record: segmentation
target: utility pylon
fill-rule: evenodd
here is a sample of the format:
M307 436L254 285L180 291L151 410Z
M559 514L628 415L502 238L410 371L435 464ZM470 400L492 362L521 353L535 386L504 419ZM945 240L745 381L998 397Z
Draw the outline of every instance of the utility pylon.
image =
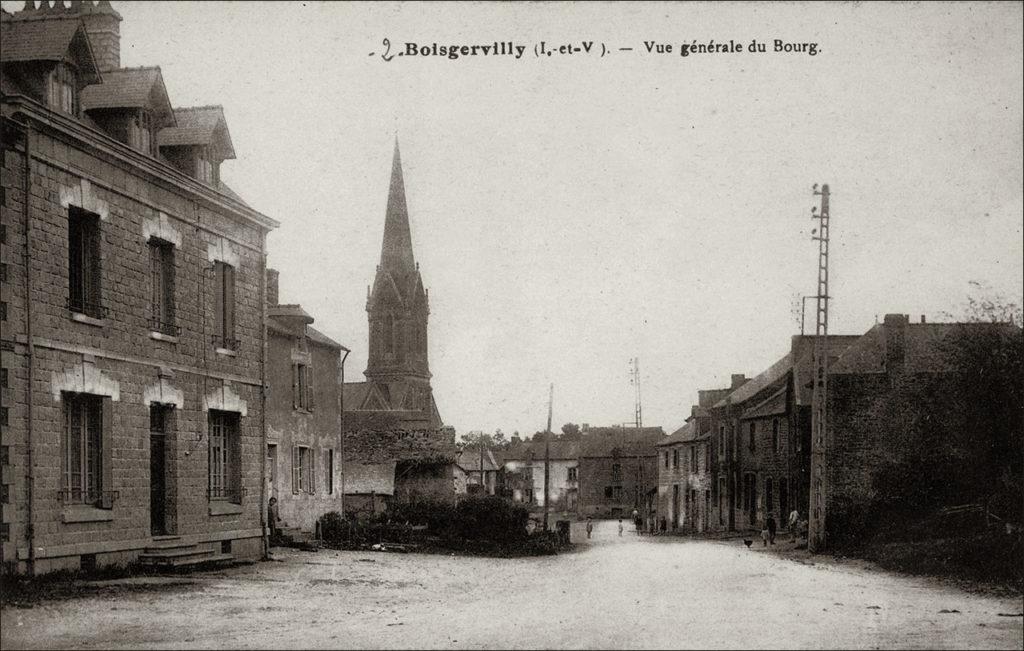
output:
M636 458L637 468L634 505L638 511L643 504L642 500L645 495L645 480L642 461L639 452L639 442L641 438L642 419L641 383L638 357L631 358L630 382L634 387L635 398L634 413L634 424L636 429L637 445L637 454Z
M829 278L830 190L827 184L822 185L820 191L815 183L813 194L821 197L820 212L817 207L812 208L812 218L819 221L817 232L811 239L819 243L818 278L816 301L816 326L813 353L812 432L811 449L811 484L809 488L810 500L808 518L808 549L813 552L823 549L826 545L825 522L825 497L827 489L826 460L827 429L828 349Z

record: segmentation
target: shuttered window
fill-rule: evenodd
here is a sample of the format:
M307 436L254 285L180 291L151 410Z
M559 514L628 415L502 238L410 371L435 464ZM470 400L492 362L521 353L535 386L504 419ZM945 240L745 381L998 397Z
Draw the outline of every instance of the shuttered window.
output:
M311 494L315 493L316 484L315 481L315 458L313 449L306 446L294 446L293 451L292 476L292 489L294 494L303 493L307 493Z
M215 266L215 333L214 337L216 346L229 350L238 350L238 342L235 336L235 269L231 265L218 261Z

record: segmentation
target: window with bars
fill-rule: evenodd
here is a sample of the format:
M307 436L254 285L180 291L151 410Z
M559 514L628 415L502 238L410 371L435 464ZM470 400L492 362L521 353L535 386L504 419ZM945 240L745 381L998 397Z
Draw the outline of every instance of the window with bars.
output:
M87 394L63 393L64 420L62 451L63 499L65 503L80 504L94 503L101 500L104 488L103 445L103 397Z
M304 493L311 494L315 493L315 484L314 461L315 453L312 448L305 446L293 446L293 455L292 484L293 493Z
M98 215L73 206L69 210L69 307L72 311L96 318L103 318L104 314L101 298L101 274L100 221Z
M150 325L153 331L172 336L176 336L179 332L176 325L175 310L175 250L174 244L152 237L149 241L150 277L151 281L151 302Z
M58 63L47 78L49 108L56 111L61 111L73 115L77 114L78 105L76 93L77 80L74 70L66 64Z
M238 350L238 341L235 337L235 267L219 260L215 265L215 326L214 343L216 347L234 351Z
M242 495L240 484L240 460L239 415L234 412L209 410L209 499L240 503Z

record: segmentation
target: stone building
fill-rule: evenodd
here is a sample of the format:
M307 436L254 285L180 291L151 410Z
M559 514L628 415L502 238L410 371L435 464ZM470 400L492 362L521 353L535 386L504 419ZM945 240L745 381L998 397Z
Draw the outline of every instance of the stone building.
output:
M342 366L349 350L312 327L314 319L298 305L278 303L278 271L268 270L267 290L268 370L266 474L268 497L277 497L281 528L296 528L315 534L317 520L328 511L343 512L341 481L342 464L340 399Z
M628 517L634 508L639 511L643 506L649 489L657 485L658 479L656 444L663 440L665 433L661 427L589 427L583 431L579 456L579 494L578 511L580 515L598 517Z
M343 387L345 463L372 464L395 462L394 499L454 499L456 493L465 493L466 475L455 463L454 430L444 427L431 389L428 353L429 298L413 254L411 230L398 143L396 139L387 203L381 257L367 301L369 328L368 364L364 382L346 382Z
M135 561L175 563L232 558L258 559L263 553L264 347L264 273L267 232L278 224L246 204L220 180L219 165L235 156L221 108L172 109L158 68L120 68L120 17L107 2L35 7L30 1L24 10L0 18L2 77L2 174L0 252L2 259L2 463L3 499L2 560L6 570L33 574Z
M886 420L877 403L901 383L911 385L927 382L944 403L953 399L955 391L963 389L953 382L958 369L952 350L969 342L984 346L991 345L994 339L1021 342L1021 327L1005 323L931 323L922 318L920 323L911 323L907 314L886 314L884 319L848 345L836 361L830 363L827 403L828 425L819 458L824 467L812 475L814 483L810 488L809 545L812 551L822 550L839 541L846 530L855 530L865 511L880 497L873 475L892 453L889 442L892 433L903 424ZM970 434L979 449L992 443L992 432L979 431ZM905 413L904 418L927 418L927 414ZM992 473L994 482L998 472L993 468Z

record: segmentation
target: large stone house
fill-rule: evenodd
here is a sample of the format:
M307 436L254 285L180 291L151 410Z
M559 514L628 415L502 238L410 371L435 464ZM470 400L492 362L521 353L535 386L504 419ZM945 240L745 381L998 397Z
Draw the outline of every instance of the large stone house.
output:
M278 272L268 269L268 326L267 465L266 478L269 497L277 497L280 528L298 528L308 533L315 533L317 521L325 512L343 512L341 482L342 461L341 412L340 398L342 365L349 350L312 327L314 320L300 305L278 303Z
M278 223L247 205L220 179L220 164L236 156L221 107L172 108L159 69L120 67L120 17L107 2L35 7L30 1L22 11L0 17L0 61L2 65L2 191L0 195L2 278L2 439L0 443L3 488L2 561L7 570L31 574L131 562L179 563L232 558L258 559L263 553L264 492L265 272L266 235Z
M512 501L532 507L544 508L545 502L545 460L547 457L549 484L548 495L552 512L574 513L578 510L579 488L579 459L580 443L575 441L556 441L548 443L541 441L532 441L511 446L503 454L503 467L508 494Z
M578 512L582 515L596 517L628 517L634 509L640 510L644 507L647 491L658 484L657 455L656 444L666 437L662 427L588 427L582 433L579 457L579 495Z

